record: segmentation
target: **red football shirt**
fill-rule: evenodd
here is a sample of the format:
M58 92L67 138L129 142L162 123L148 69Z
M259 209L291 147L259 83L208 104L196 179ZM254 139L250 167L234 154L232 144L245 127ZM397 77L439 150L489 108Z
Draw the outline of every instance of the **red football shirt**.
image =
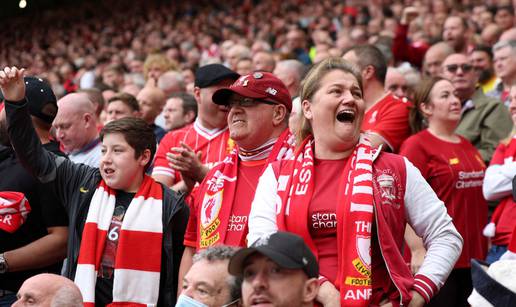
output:
M366 112L362 124L362 131L371 132L380 135L389 146L393 152L397 153L403 141L410 136L409 115L409 109L412 104L404 98L399 98L391 94L388 94Z
M223 160L226 155L230 153L234 146L233 142L229 137L229 132L228 128L220 129L211 131L204 128L196 121L194 123L177 130L167 133L161 141L157 150L152 175L164 175L172 178L174 184L180 181L180 174L170 167L166 155L172 147L180 147L180 143L184 142L196 152L202 151L201 162L211 168L219 162Z
M496 245L508 245L510 241L513 229L516 229L516 203L512 198L511 194L500 201L499 206L504 206L502 214L496 224L496 233L491 242ZM500 144L497 148L489 165L502 165L506 162L511 162L516 161L516 139L513 138L508 145Z
M437 138L427 130L423 130L407 139L401 148L400 153L405 156L417 167L441 200L445 203L448 213L452 218L455 226L464 240L464 246L460 257L454 268L470 268L470 258L484 259L487 251L487 239L481 234L487 220L487 204L482 193L482 185L486 167L478 151L471 143L461 136L459 143L448 142Z
M238 173L237 177L235 197L232 206L226 234L224 242L218 242L218 244L223 244L233 246L247 247L245 239L248 232L248 226L247 222L258 181L265 168L266 159L255 161L239 161ZM202 200L201 196L190 212L188 223L184 239L185 246L189 246L195 248L197 247L196 242L200 239L198 234L199 228L197 221L200 209Z
M317 249L317 253L320 275L335 283L337 278L338 264L338 247L336 243L337 231L337 224L336 205L339 199L335 191L339 190L340 179L348 159L338 160L325 160L315 159L314 168L315 182L314 190L308 210L308 222L310 234ZM391 293L392 284L381 255L377 238L375 223L373 223L372 238L371 246L372 252L372 285L375 295L371 298L373 303L378 303L386 293Z

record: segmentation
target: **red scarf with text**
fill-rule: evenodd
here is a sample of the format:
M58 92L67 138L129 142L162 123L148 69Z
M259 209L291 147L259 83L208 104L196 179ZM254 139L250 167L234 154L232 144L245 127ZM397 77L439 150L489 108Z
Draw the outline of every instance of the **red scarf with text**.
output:
M197 238L197 249L203 249L218 244L225 244L226 234L229 220L233 207L233 201L235 197L237 182L239 159L250 160L267 159L264 168L270 163L288 157L292 154L294 146L294 137L287 128L275 142L271 142L268 146L263 146L255 152L243 155L238 148L233 149L231 153L218 165L210 171L199 188L198 198L200 202L195 207L198 213L197 218L198 231ZM247 233L247 225L240 235L240 243ZM250 202L247 210L247 215L249 215L251 204Z
M341 294L341 306L369 306L369 302L372 291L371 282L371 227L373 220L373 176L372 171L373 151L368 140L362 136L359 143L348 160L340 178L335 178L340 181L339 190L334 192L341 198L336 206L337 223L338 265L337 279L333 282ZM281 207L278 211L277 220L278 229L300 234L316 256L317 250L309 234L306 216L314 189L314 169L313 138L309 137L303 143L295 154L294 161L286 186L286 191L282 198Z
M113 283L113 303L107 306L156 306L158 301L161 266L161 256L163 229L162 216L162 186L150 177L145 175L142 183L126 211L119 234L118 244L116 253ZM109 187L102 179L91 200L82 236L77 268L74 281L80 289L83 296L84 306L95 306L95 286L98 272L114 210L116 201L115 191Z

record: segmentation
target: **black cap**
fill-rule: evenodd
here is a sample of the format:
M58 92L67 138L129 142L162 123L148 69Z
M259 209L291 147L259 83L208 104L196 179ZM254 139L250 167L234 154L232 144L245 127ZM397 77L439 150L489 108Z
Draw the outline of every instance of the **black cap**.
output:
M254 253L259 253L265 256L282 268L291 269L301 269L306 273L309 278L316 278L319 274L319 269L317 261L314 255L301 237L295 234L287 232L276 232L267 237L262 237L250 247L239 250L230 260L229 265L229 271L232 275L239 276L243 275L245 260Z
M49 124L52 123L57 113L57 100L49 84L40 78L34 77L29 76L24 78L26 88L25 93L27 99L29 111L30 114L40 119Z
M237 80L241 76L235 72L221 64L208 64L197 69L195 76L195 86L201 88L205 88L216 84L221 81L225 79L229 79L233 81Z

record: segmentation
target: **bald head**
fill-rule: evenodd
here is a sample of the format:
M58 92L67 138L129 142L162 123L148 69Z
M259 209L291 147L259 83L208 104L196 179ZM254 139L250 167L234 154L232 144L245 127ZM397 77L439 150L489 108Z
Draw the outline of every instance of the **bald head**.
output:
M502 33L502 29L497 25L493 23L488 25L482 30L481 34L481 38L484 44L487 45L491 46L495 44L498 40L500 36Z
M58 111L52 125L55 129L57 139L62 145L67 153L72 153L80 150L85 146L95 140L98 134L95 110L95 106L91 101L86 93L73 93L65 96L58 101Z
M67 95L62 98L57 102L58 106L58 110L63 110L82 113L95 113L95 106L86 93L72 93Z
M80 307L83 303L82 295L78 287L70 280L61 276L53 274L39 274L28 279L24 282L18 292L17 296L18 300L11 306L18 307L28 305L33 305L45 307Z
M503 32L499 39L499 41L509 41L516 40L516 27L514 27L510 29Z
M427 75L433 77L437 77L440 73L441 65L445 58L454 53L453 49L448 43L444 42L440 42L431 46L427 51L424 58L424 70Z
M252 57L253 70L258 71L262 71L271 72L274 70L275 66L275 61L273 56L271 52L263 51L259 51Z
M166 97L163 91L156 87L144 87L139 93L136 98L137 98L140 107L140 111L143 119L149 124L154 123L155 118L160 114L166 101Z

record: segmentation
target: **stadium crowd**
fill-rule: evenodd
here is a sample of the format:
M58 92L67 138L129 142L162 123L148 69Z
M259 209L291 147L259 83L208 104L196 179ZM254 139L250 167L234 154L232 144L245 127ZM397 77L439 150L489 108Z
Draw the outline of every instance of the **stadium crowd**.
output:
M373 0L321 1L286 0L170 1L135 1L109 0L88 2L1 20L0 74L0 307L11 306L378 306L516 306L516 1Z

